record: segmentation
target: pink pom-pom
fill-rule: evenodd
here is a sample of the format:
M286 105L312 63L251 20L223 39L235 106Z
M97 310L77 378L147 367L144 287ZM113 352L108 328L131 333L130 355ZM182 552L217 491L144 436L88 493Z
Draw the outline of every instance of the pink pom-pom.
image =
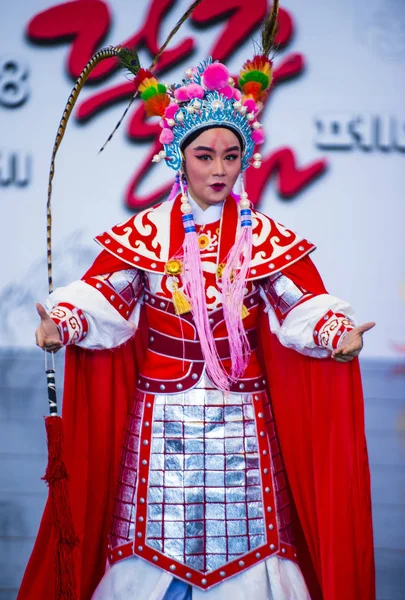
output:
M220 90L220 93L226 97L226 98L231 99L233 96L233 88L229 85L226 86Z
M204 90L202 86L198 84L189 84L186 88L189 100L190 99L197 98L202 99L204 96Z
M167 107L165 111L165 115L166 119L173 119L179 108L178 104L174 103L170 103Z
M205 70L203 76L203 82L205 86L208 90L222 90L228 83L229 77L229 73L227 68L223 64L219 63L215 63L208 66Z
M250 112L256 113L258 112L258 108L256 102L251 98L247 98L243 103L244 107L245 105L249 113Z
M264 141L264 134L262 129L257 129L252 132L252 140L253 140L255 144L262 144Z
M242 97L242 94L239 89L235 88L233 88L232 98L236 100L234 101L240 101Z
M174 91L174 95L177 100L181 102L189 100L188 99L187 87L185 86L183 86L178 88Z
M163 129L159 137L159 141L164 145L170 144L174 139L174 134L172 130L167 128Z

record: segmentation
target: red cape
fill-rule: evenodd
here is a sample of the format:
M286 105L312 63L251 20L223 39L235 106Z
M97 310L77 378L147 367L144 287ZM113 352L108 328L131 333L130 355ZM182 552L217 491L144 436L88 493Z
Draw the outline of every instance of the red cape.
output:
M266 367L276 425L298 519L297 524L301 564L313 600L375 600L375 593L369 469L364 431L363 400L358 360L346 364L306 357L283 347L269 330L267 315L263 313L260 325L262 353ZM122 443L127 411L134 394L136 383L135 357L142 357L145 328L142 320L136 337L117 349L101 351L88 351L72 346L67 348L63 408L63 422L65 442L65 460L69 475L70 499L76 533L80 539L80 546L74 551L79 600L89 600L103 574ZM36 542L18 596L18 600L55 600L55 540L52 529L50 511L46 506ZM104 252L85 276L121 269L123 264ZM308 266L308 260L300 262L302 267Z
M299 523L301 565L313 600L375 600L375 582L369 464L364 429L364 407L359 364L357 359L345 364L328 359L320 360L304 356L282 346L274 335L268 332L267 318L262 319L262 350L264 355L275 422Z

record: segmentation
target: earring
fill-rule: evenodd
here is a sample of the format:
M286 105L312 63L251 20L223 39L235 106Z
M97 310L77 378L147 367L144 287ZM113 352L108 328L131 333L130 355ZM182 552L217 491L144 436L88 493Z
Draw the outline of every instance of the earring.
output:
M187 193L187 180L184 174L179 171L179 181L181 192L181 212L186 215L191 213L192 212L192 208L189 202L189 201Z
M242 187L241 195L241 199L239 203L240 208L242 209L241 214L246 214L251 214L250 209L251 204L248 198L248 194L245 190L244 183L244 178L242 173L241 176L241 189ZM244 213L243 210L249 210L249 212L248 213Z

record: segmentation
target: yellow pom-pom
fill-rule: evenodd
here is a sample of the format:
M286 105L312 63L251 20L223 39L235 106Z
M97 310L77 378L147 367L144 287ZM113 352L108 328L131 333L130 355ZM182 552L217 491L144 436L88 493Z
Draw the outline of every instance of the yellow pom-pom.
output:
M143 93L144 91L150 87L157 87L158 83L157 79L153 77L149 77L151 78L145 78L140 84L138 88L139 93Z

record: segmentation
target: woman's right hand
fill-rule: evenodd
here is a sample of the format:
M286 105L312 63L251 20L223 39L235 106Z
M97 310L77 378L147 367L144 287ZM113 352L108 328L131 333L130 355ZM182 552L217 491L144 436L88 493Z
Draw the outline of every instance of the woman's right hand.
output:
M40 324L35 333L36 341L37 346L38 346L44 350L51 352L56 352L63 347L58 327L40 303L36 303L36 308L41 320Z

